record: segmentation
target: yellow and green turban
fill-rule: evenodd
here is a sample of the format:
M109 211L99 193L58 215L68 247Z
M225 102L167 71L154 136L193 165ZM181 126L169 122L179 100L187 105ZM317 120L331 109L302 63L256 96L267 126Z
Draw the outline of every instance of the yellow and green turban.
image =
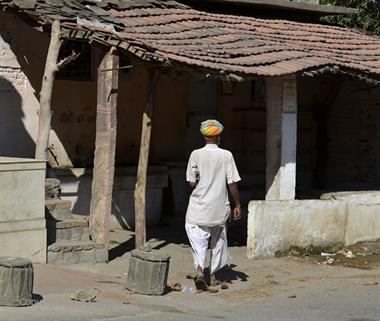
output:
M202 122L200 127L200 131L202 135L207 137L211 137L219 135L223 132L224 127L219 121L215 120L207 120L203 122Z

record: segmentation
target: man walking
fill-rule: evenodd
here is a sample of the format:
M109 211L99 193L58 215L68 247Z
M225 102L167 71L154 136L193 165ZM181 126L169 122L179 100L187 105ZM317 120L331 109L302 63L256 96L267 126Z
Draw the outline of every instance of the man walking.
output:
M240 201L237 182L241 180L232 153L219 147L222 132L224 128L222 124L216 120L207 120L201 123L200 132L204 137L206 143L205 147L193 151L188 162L186 177L193 191L190 197L186 217L185 227L192 249L196 271L195 285L198 290L205 290L207 286L205 281L204 272L208 247L211 249L210 266L210 285L217 285L215 273L229 263L226 223L231 213L231 209L228 196L228 190L234 200L233 219L240 219L241 214Z

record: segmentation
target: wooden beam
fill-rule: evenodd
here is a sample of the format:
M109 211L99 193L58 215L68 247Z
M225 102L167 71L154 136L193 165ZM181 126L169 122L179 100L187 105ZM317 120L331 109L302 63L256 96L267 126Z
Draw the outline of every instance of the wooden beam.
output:
M146 242L146 185L149 155L152 121L152 116L156 85L160 74L158 70L149 69L147 92L146 93L146 102L142 120L142 130L139 159L137 177L134 196L135 200L135 245L136 249L143 249Z
M95 151L92 190L92 195L90 209L90 236L93 241L104 244L108 249L112 198L113 183L114 177L116 141L117 109L118 77L119 57L113 46L103 58L98 68L98 79L96 129Z

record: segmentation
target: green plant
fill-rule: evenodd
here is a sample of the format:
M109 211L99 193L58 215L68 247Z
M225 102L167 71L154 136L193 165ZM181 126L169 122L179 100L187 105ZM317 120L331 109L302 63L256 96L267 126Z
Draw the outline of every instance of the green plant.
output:
M359 13L349 16L343 16L341 15L324 17L323 16L322 21L330 24L334 24L342 26L362 28L362 29L379 34L380 36L380 0L321 0L321 4L328 4L340 6L350 7L359 9Z

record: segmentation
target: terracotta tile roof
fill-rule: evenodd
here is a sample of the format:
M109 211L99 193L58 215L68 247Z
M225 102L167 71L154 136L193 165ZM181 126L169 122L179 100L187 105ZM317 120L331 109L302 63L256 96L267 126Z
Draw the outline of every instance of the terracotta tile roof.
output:
M110 10L110 15L119 18L126 27L120 34L122 38L139 40L157 53L179 63L246 75L254 75L273 76L297 72L312 68L319 68L325 66L335 66L357 70L362 72L380 75L380 38L350 29L316 24L301 23L281 20L260 19L209 13L188 9L166 9L150 8L137 12L133 10L125 11Z
M10 7L30 16L42 23L49 23L54 19L61 19L63 27L90 32L80 36L109 44L117 45L143 59L149 60L151 56L166 59L172 62L209 70L218 73L244 76L275 76L322 68L326 66L334 66L378 78L380 74L380 38L351 29L315 24L208 13L195 10L171 0L161 1L151 0L0 0L0 7ZM70 37L79 37L76 33ZM79 22L78 18L85 20Z

